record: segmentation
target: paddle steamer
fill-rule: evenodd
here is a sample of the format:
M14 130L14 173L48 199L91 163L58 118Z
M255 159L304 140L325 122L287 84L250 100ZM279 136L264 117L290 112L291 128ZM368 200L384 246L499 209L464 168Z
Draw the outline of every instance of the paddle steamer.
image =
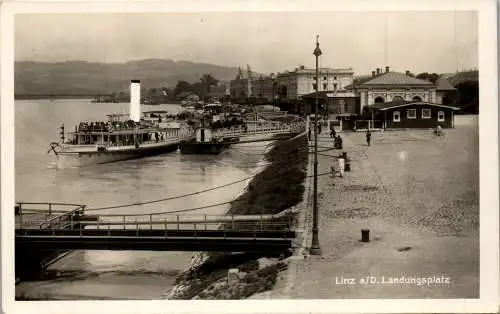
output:
M57 158L57 167L61 168L106 163L149 156L178 150L179 142L194 138L194 130L185 121L169 119L166 111L154 111L141 113L140 96L140 81L132 79L131 84L130 114L113 114L107 115L109 121L103 122L80 122L75 128L74 132L65 133L64 124L61 128L60 141L51 143L49 152L54 152Z

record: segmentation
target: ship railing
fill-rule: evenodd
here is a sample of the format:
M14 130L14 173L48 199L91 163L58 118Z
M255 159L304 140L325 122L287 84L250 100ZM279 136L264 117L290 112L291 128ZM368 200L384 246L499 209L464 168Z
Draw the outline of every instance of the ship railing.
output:
M266 125L258 127L253 127L251 126L246 129L231 129L217 130L213 132L214 137L224 137L222 136L231 137L236 137L245 135L249 135L275 133L279 134L286 133L292 133L301 132L306 129L304 123L292 123L290 124L282 124Z
M190 130L176 129L152 129L148 133L156 132L159 134L163 134L163 139L160 138L158 141L149 139L146 141L140 141L139 144L169 143L173 141L179 141L189 139L193 137L196 131L189 129ZM75 146L77 146L78 151L85 150L94 151L100 147L108 148L110 147L133 146L133 143L129 144L115 142L101 141L103 142L98 141L91 144L78 144L70 142L66 142L67 145L64 145L59 148L59 151L64 152L70 152L75 150ZM118 133L86 133L84 134L76 132L72 134L89 135L132 135L134 134L139 135L145 133L132 132ZM172 130L177 130L177 132L173 132Z

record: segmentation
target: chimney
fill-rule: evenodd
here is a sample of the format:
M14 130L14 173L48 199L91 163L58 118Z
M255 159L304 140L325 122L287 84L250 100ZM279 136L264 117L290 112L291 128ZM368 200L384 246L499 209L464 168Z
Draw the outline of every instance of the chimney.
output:
M372 77L375 77L376 76L376 72L374 71L372 71Z
M141 108L141 87L140 80L131 80L130 91L130 119L136 122L140 122Z
M389 73L390 68L388 67L390 66L386 66L385 73Z
M409 70L406 70L405 74L407 75L405 76L409 76L410 72Z
M376 74L377 76L380 75L380 68L377 68L376 70Z

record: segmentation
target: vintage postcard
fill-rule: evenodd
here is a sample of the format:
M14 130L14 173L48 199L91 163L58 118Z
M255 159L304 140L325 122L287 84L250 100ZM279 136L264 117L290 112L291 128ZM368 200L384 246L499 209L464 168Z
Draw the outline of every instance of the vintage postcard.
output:
M2 307L6 313L54 312L95 313L200 313L351 313L498 312L498 119L496 6L494 1L456 1L169 1L5 2L1 4L1 93Z

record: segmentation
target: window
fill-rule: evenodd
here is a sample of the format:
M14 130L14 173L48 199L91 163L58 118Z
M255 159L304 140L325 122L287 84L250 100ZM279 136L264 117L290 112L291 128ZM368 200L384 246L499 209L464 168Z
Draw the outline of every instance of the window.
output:
M407 119L416 119L416 109L408 109L407 112Z
M316 80L316 76L313 76L313 80Z
M316 90L316 83L313 83L312 85L314 90Z
M422 109L422 119L430 119L431 117L431 109Z
M334 76L334 80L337 80L337 78L338 77Z
M333 85L335 91L337 88L337 83L335 83Z
M404 99L400 96L394 96L392 100L392 102L397 103L403 103L404 101Z
M346 104L345 100L341 99L339 102L340 108L340 113L344 113L346 110Z
M445 115L444 111L439 111L438 114L438 121L440 122L444 122L445 120Z
M324 75L323 80L327 80L327 77L325 76Z
M393 114L393 122L400 122L400 112L398 111L394 111Z
M323 90L327 90L327 85L325 82L323 85Z

